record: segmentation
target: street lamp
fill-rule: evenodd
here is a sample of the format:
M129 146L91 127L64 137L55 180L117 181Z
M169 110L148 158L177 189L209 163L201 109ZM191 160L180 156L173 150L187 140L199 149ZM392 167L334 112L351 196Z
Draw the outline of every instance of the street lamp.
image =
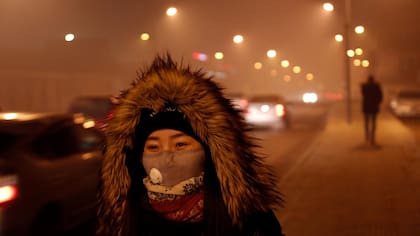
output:
M350 58L347 51L350 47L349 36L351 18L351 0L345 0L345 12L344 35L341 37L336 35L336 41L342 41L344 37L344 50L345 72L345 76L346 110L346 115L347 121L350 125L352 121L351 102L351 82L350 77L351 79L350 70ZM331 3L324 3L323 6L324 10L328 11L332 11L335 9ZM358 27L356 32L363 33L364 29Z

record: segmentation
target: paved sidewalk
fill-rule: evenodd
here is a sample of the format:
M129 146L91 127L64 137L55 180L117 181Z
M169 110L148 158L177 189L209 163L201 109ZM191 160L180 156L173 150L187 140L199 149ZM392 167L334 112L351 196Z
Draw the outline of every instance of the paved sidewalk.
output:
M373 147L365 143L362 116L359 102L354 102L352 113L352 124L347 124L344 104L334 104L330 112L326 129L323 133L303 155L297 158L296 164L281 180L279 186L284 195L286 201L285 208L278 211L278 216L287 236L314 235L338 236L387 235L409 236L420 235L420 153L417 147L414 135L402 123L383 108L378 118L377 129L377 139L378 147Z

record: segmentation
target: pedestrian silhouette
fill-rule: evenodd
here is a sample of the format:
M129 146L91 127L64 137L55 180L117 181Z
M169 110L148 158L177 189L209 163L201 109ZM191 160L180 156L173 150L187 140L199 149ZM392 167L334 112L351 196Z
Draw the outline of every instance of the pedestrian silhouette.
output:
M366 141L372 145L376 145L375 135L376 129L376 119L380 109L380 105L383 99L383 95L381 87L379 83L375 79L373 75L369 75L366 82L362 83L361 87L362 99L362 111L364 115L365 135Z

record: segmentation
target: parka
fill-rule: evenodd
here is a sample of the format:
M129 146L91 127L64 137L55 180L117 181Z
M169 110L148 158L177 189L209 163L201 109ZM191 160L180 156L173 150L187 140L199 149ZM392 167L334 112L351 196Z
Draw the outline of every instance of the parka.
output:
M266 165L256 138L250 135L250 131L241 114L224 95L224 89L201 69L194 69L176 62L168 55L157 56L151 65L139 71L136 78L129 88L122 92L106 130L106 146L104 150L104 158L99 177L98 204L98 220L97 235L267 235L283 235L281 226L273 211L284 204L277 186L276 177L272 168ZM204 221L196 223L186 223L172 222L165 219L151 209L142 180L146 175L141 163L135 136L142 119L142 110L149 109L158 112L169 104L178 108L189 121L196 135L206 147L206 167L204 177Z

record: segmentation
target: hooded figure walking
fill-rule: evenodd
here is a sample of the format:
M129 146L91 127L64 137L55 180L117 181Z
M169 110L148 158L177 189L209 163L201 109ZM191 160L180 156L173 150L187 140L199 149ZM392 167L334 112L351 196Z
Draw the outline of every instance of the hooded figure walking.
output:
M194 71L173 61L170 56L157 56L151 66L140 73L130 88L123 92L106 129L107 145L104 151L105 156L100 175L98 218L97 235L203 235L207 236L224 235L283 235L281 226L272 210L282 204L281 194L276 189L277 183L274 175L270 168L264 164L263 156L256 152L257 147L256 139L249 135L249 129L239 112L223 94L221 87L200 70Z
M366 141L372 145L376 145L375 135L376 129L376 121L377 115L379 111L379 107L383 99L383 95L382 90L379 83L375 82L374 76L370 75L366 82L362 83L361 87L362 97L362 112L364 113L365 135Z

